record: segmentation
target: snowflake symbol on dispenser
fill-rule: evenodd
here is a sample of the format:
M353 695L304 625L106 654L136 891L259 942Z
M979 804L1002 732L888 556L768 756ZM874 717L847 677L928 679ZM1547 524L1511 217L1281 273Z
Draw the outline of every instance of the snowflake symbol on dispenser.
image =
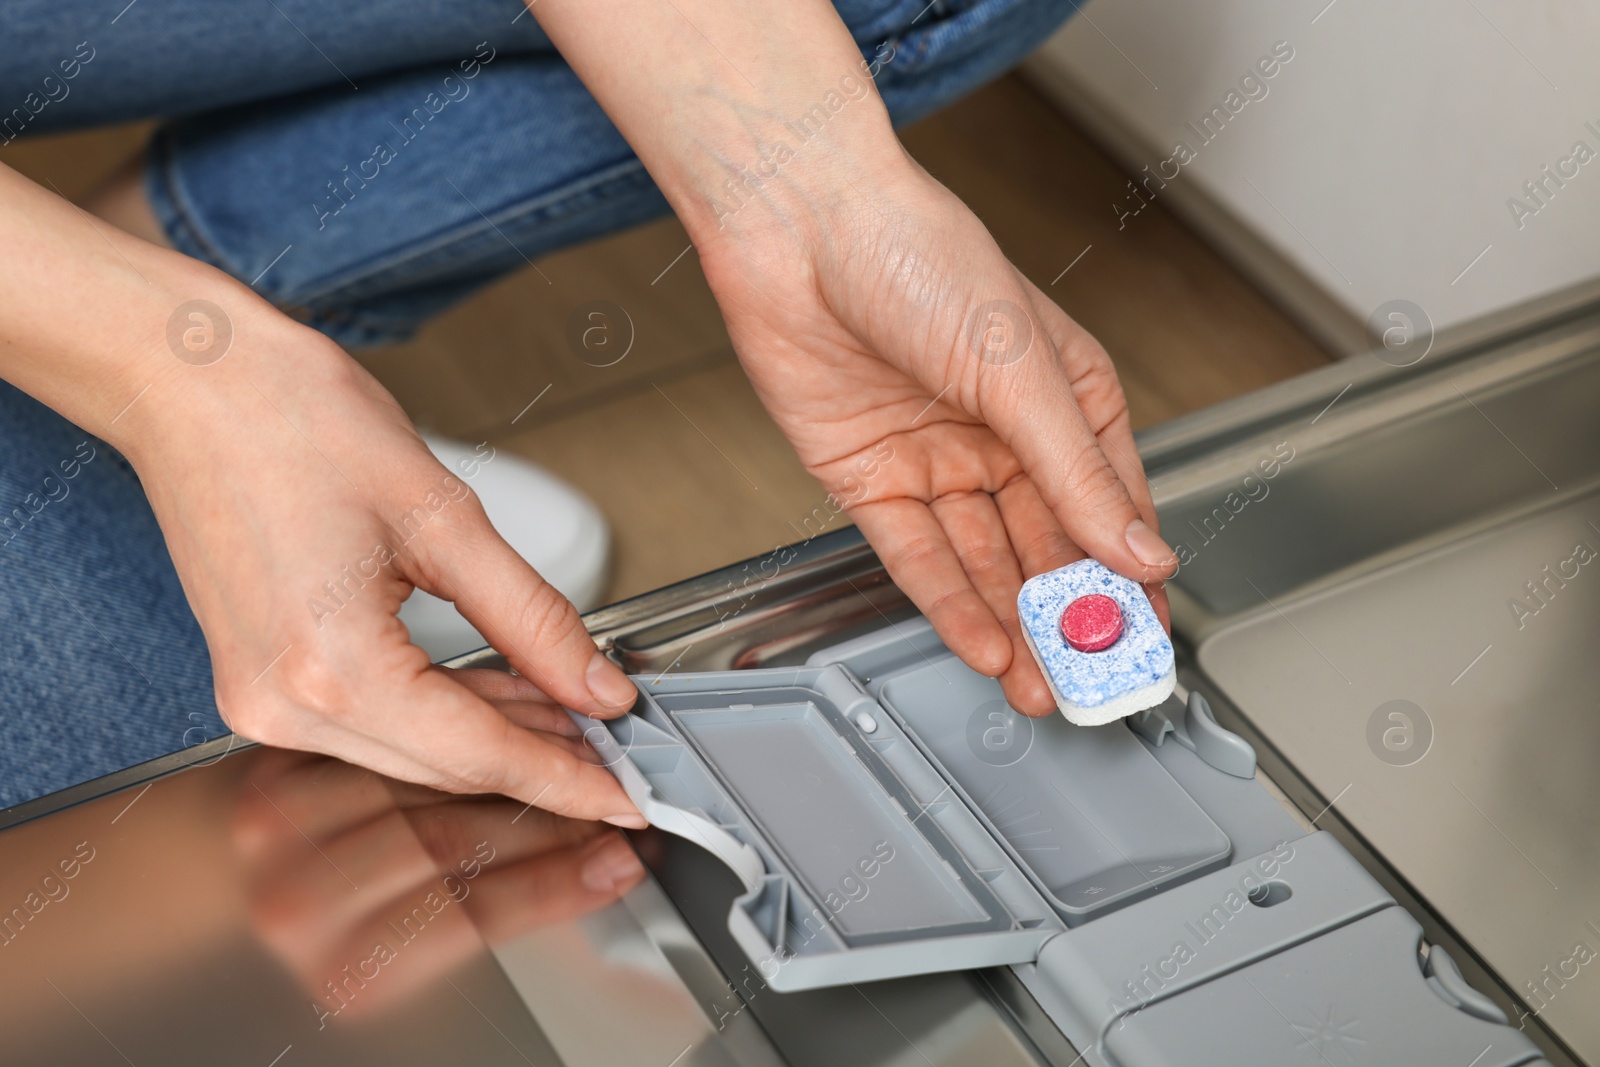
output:
M1354 1062L1353 1051L1367 1042L1354 1034L1360 1023L1354 1019L1345 1020L1340 1018L1337 1008L1329 1007L1324 1018L1309 1024L1294 1022L1290 1023L1300 1037L1297 1046L1311 1048L1322 1060L1332 1063L1329 1052L1340 1053L1346 1062Z

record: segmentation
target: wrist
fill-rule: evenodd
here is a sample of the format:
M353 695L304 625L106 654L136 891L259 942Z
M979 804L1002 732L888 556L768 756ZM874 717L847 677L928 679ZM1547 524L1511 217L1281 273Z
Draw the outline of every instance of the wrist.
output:
M676 160L664 187L692 240L703 252L709 245L764 235L775 229L802 229L877 191L915 168L894 134L888 114L869 77L857 69L846 68L807 95L792 94L773 106L761 108L756 119L740 116L698 138L708 149Z
M286 422L301 434L317 435L319 400L345 389L356 364L338 346L315 331L288 318L244 288L224 279L225 284L199 289L204 294L175 302L163 321L168 324L135 375L125 375L122 388L128 398L101 435L143 473L174 459L190 462L198 455L214 453L228 440L252 433L258 420L274 428Z

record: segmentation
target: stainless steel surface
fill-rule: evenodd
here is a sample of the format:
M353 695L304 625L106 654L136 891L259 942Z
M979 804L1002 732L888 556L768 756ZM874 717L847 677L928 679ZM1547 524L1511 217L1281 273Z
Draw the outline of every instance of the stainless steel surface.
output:
M750 971L724 925L736 884L725 868L691 846L647 834L635 838L655 878L618 905L582 915L547 877L513 893L488 893L489 876L355 993L349 1013L319 1019L317 991L372 955L367 924L445 874L463 844L492 841L504 870L559 861L560 824L501 802L439 798L421 820L410 792L362 771L220 741L0 814L0 922L13 916L0 956L0 1049L6 1062L273 1063L514 1062L709 1064L1070 1064L1078 1059L1009 974L944 975L801 994L774 994ZM1576 320L1508 348L1404 369L1347 364L1141 437L1168 535L1192 521L1219 523L1172 586L1185 684L1205 688L1227 722L1251 733L1265 768L1321 828L1335 827L1479 982L1500 981L1499 998L1546 966L1570 974L1573 938L1600 950L1583 909L1598 898L1592 840L1595 668L1584 654L1595 633L1600 561L1585 566L1525 628L1504 637L1506 582L1538 579L1578 520L1599 522L1592 490L1600 478L1600 322ZM912 610L852 529L598 611L587 620L599 643L636 673L799 663L816 647L907 618ZM1436 748L1411 768L1385 765L1365 745L1365 720L1376 698L1402 697L1430 708ZM1591 1053L1600 979L1582 964L1529 1025L1559 1062L1569 1062L1552 1033ZM1295 452L1271 477L1242 478L1283 441Z
M1188 518L1175 511L1198 493L1206 503L1216 503L1205 495L1220 484L1219 479L1253 462L1268 437L1281 441L1284 430L1296 433L1295 440L1312 446L1362 433L1385 421L1402 421L1431 406L1460 401L1450 384L1459 370L1471 367L1478 384L1513 381L1593 348L1600 330L1600 314L1593 306L1586 312L1548 320L1541 330L1523 333L1517 340L1480 344L1447 354L1432 352L1412 366L1396 367L1370 351L1143 430L1136 438L1165 522ZM1381 398L1385 405L1380 409L1367 401Z
M118 1062L271 1064L515 1063L591 1065L1036 1064L1041 1058L982 981L960 973L807 994L773 994L749 968L724 925L736 885L726 870L695 848L653 833L633 837L654 876L617 904L594 911L578 891L565 842L572 825L509 801L433 795L333 761L242 745L235 739L214 742L0 813L0 1063L30 1064ZM909 610L857 533L844 530L769 561L737 566L601 611L587 619L599 640L634 670L801 661L811 648L905 616ZM442 904L419 936L392 925L444 885L470 890ZM443 881L482 841L496 854L477 879ZM378 942L390 947L392 961L372 963ZM481 652L456 663L494 663Z
M577 825L502 799L451 797L393 783L328 759L250 747L215 763L112 794L12 828L0 840L0 1062L19 1064L647 1063L776 1065L782 1062L751 1019L728 1019L720 1030L649 932L650 888L599 912L578 878Z
M1173 584L1175 629L1194 651L1201 686L1219 693L1266 755L1265 766L1323 828L1342 828L1351 844L1390 869L1390 884L1428 912L1430 938L1464 950L1480 981L1493 974L1499 996L1556 1057L1600 1061L1600 975L1576 959L1600 960L1600 863L1593 848L1600 783L1592 768L1600 747L1595 693L1600 690L1600 558L1600 441L1600 326L1591 318L1452 364L1393 371L1390 384L1353 389L1323 413L1295 405L1257 415L1252 433L1207 448L1203 435L1189 440L1174 461L1150 463L1166 536L1187 542L1193 556ZM1286 444L1294 456L1268 478L1258 464Z

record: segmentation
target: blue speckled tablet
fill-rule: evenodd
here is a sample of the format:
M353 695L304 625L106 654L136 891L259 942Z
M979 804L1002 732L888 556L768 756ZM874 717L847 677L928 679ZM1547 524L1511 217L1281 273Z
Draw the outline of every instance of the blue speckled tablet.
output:
M1025 636L1064 715L1078 725L1101 725L1163 702L1172 692L1176 683L1173 647L1142 587L1090 558L1027 580L1018 596L1018 609ZM1080 652L1067 643L1061 623L1067 607L1078 598L1098 594L1115 599L1122 616L1122 633L1110 646L1095 652Z

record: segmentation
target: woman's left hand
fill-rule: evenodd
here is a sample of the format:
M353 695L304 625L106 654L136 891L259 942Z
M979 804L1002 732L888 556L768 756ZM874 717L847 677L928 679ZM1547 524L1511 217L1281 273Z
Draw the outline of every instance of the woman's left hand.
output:
M1164 623L1168 612L1162 582L1176 569L1176 555L1156 534L1157 519L1132 436L1124 396L1105 350L1010 263L972 212L907 158L895 172L874 171L872 195L790 196L783 211L744 212L729 232L701 242L701 260L742 362L760 396L806 466L864 530L897 583L929 618L948 646L977 671L1000 678L1010 704L1028 715L1047 715L1056 705L1021 635L1015 603L1023 578L1088 556L1145 585Z

